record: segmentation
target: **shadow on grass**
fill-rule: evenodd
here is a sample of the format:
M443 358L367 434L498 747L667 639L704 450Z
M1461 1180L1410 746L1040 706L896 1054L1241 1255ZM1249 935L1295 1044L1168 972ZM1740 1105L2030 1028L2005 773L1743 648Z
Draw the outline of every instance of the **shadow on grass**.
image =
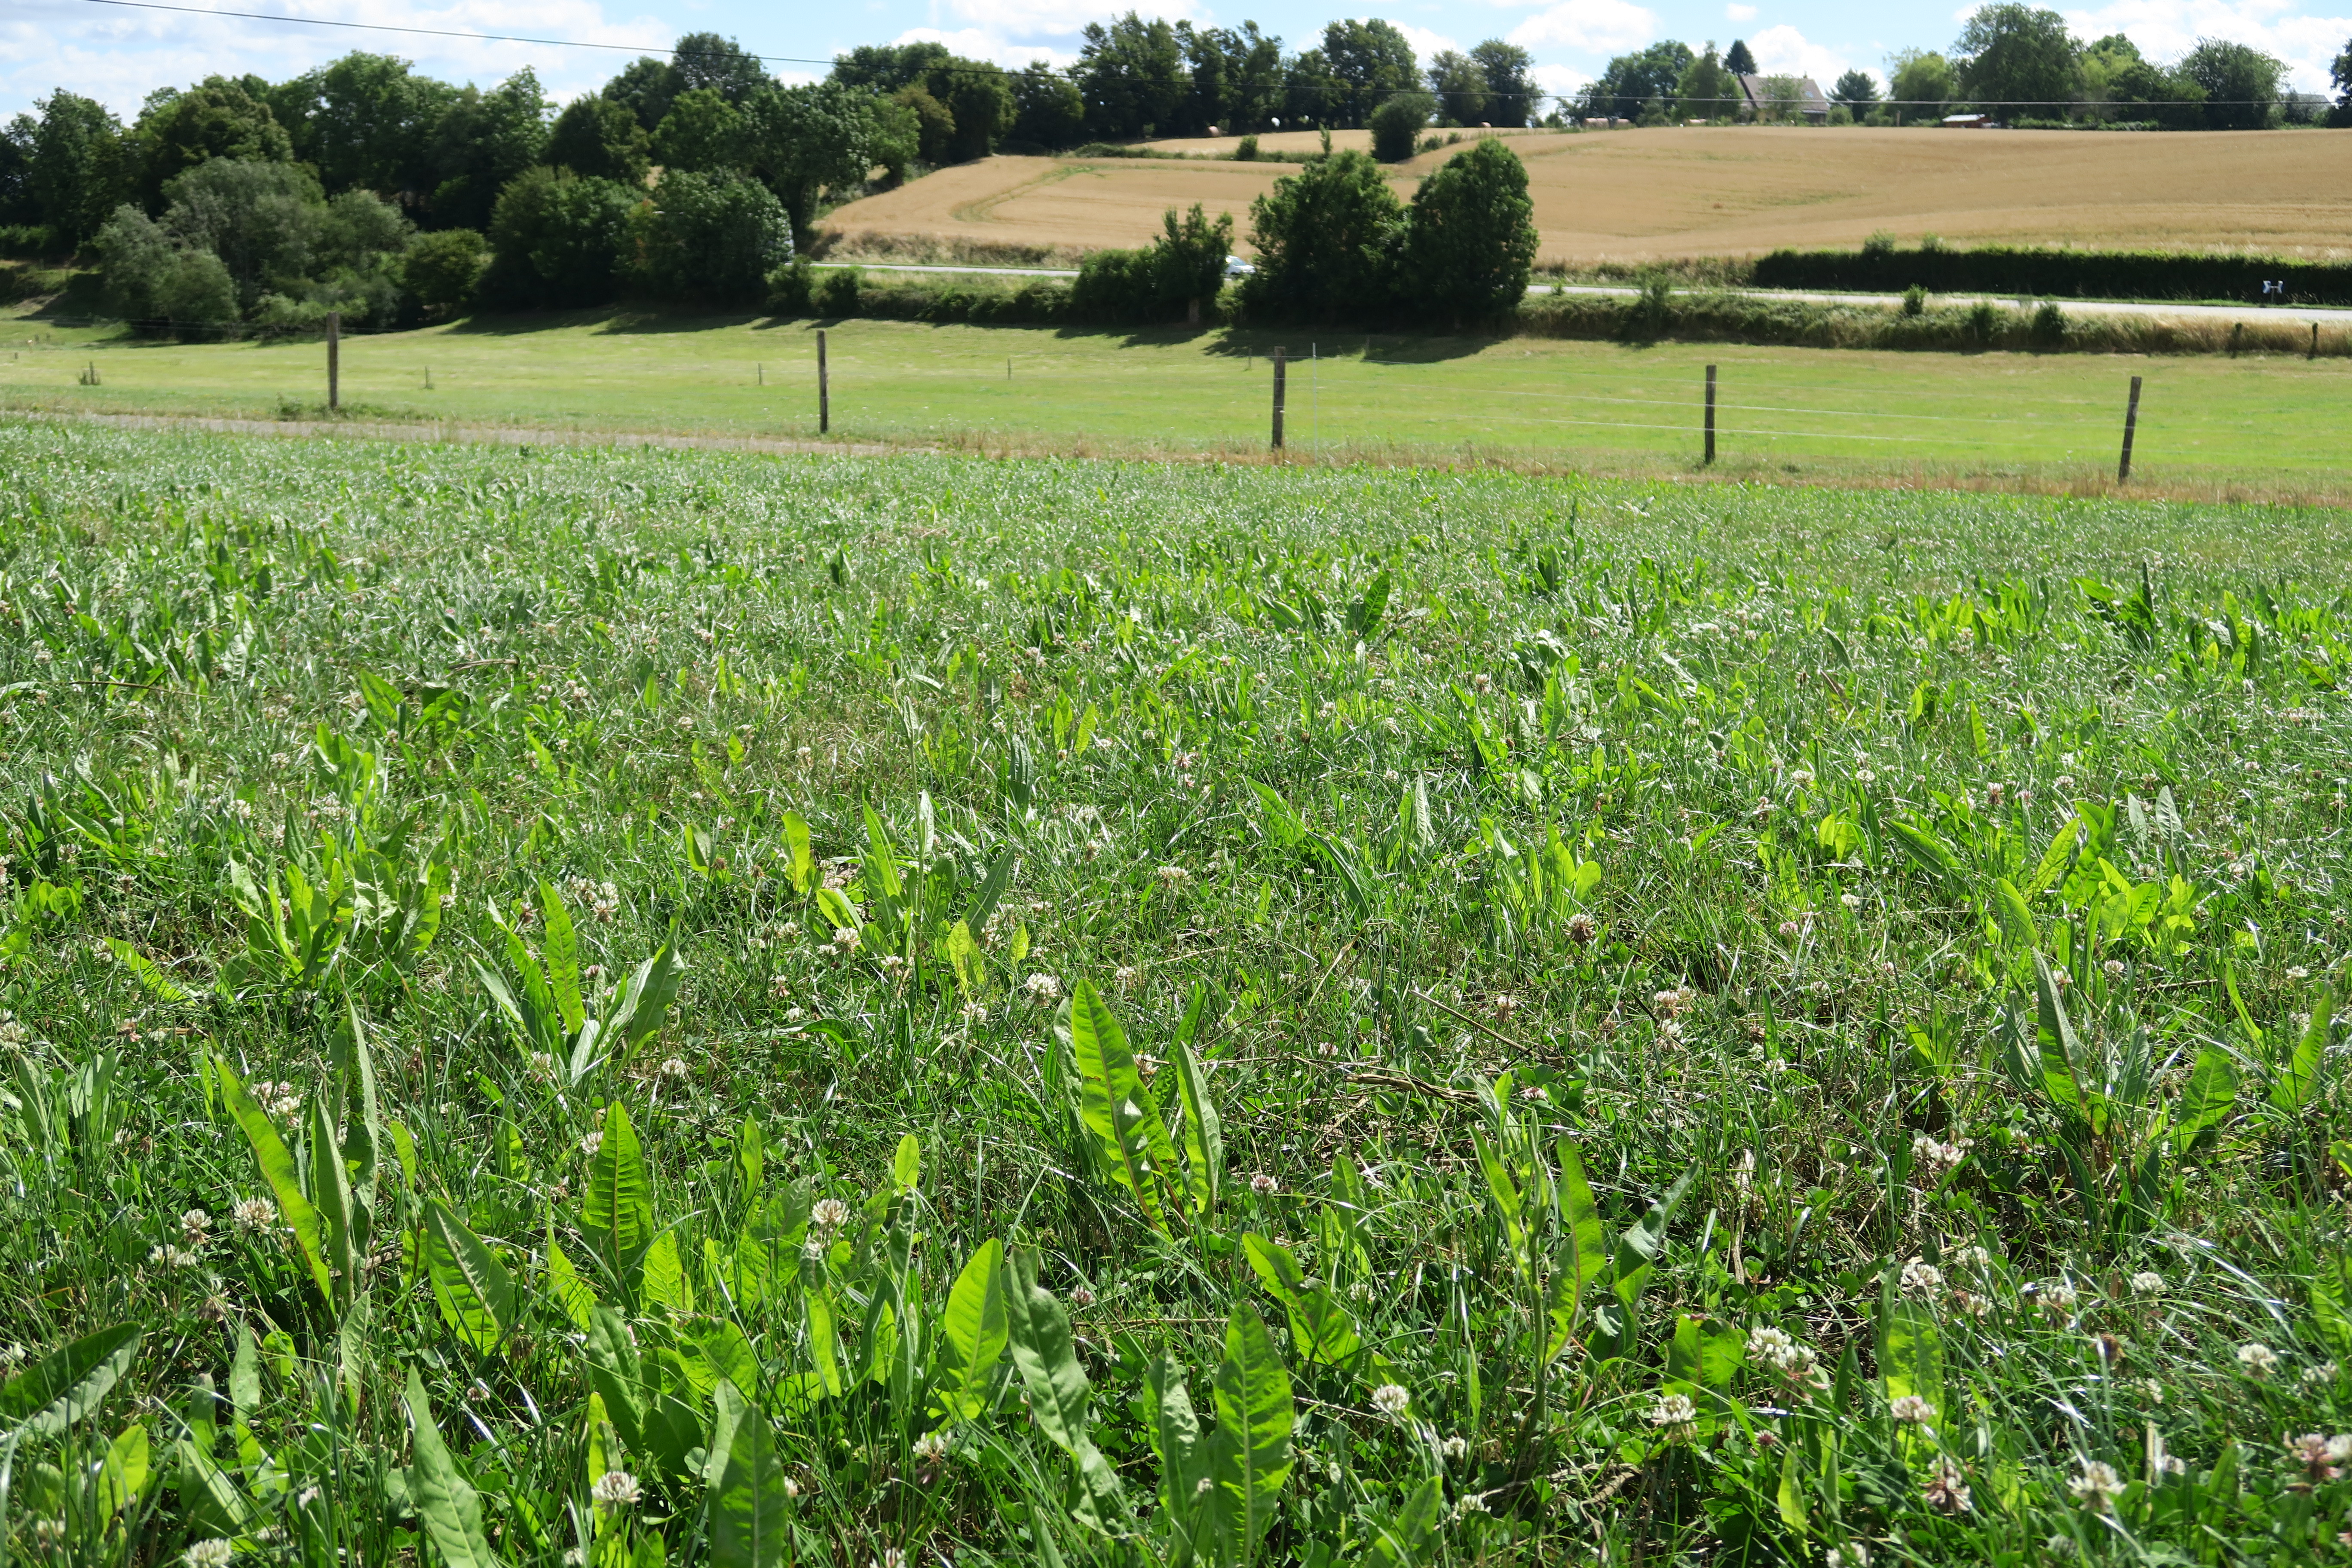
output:
M681 336L728 331L842 330L865 325L950 328L1030 336L1046 331L1066 343L1095 342L1124 349L1154 349L1198 345L1204 353L1226 358L1267 359L1280 347L1293 359L1358 357L1382 363L1430 364L1473 357L1501 339L1475 334L1372 332L1326 324L1286 327L1139 326L1003 321L936 321L886 316L820 317L773 314L759 310L683 312L611 305L593 310L476 315L449 326L452 335L519 336L555 330L593 328L598 335Z

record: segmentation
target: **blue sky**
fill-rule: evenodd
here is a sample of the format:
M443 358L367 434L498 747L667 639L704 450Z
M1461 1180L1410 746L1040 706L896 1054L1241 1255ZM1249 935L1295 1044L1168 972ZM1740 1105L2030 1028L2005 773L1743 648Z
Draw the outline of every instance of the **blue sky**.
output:
M1500 36L1528 47L1549 89L1565 93L1595 73L1610 56L1667 36L1693 43L1746 37L1765 70L1811 74L1825 85L1848 67L1884 73L1886 56L1899 47L1947 47L1970 6L1819 0L1799 5L1767 0L1402 0L1373 12L1329 10L1311 0L1150 0L1142 12L1223 26L1253 19L1297 47L1335 15L1381 15L1399 26L1423 55ZM98 98L128 118L151 89L217 73L287 77L357 47L398 54L446 79L488 83L528 63L559 99L591 90L630 57L626 52L414 37L125 8L78 0L0 0L0 114L15 113L57 85ZM1074 59L1083 26L1129 9L1088 0L842 0L837 4L756 4L750 0L185 0L185 4L314 18L635 46L665 44L685 30L717 29L761 55L824 59L855 44L939 37L965 54L1011 63ZM2325 91L2331 59L2352 37L2352 0L2108 0L2090 7L2060 6L2079 37L2126 31L2154 58L2174 58L2202 35L2252 43L2288 62L2292 86ZM777 64L787 79L821 72L821 66Z

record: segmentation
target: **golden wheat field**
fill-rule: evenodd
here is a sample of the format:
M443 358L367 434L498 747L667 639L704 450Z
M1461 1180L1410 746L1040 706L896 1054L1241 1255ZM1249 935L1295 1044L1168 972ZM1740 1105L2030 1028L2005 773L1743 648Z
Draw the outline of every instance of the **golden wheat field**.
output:
M1753 254L1784 247L1853 246L1878 230L1910 243L1929 233L1954 243L2255 250L2320 258L2352 253L2352 130L2179 134L1872 128L1683 127L1513 136L1528 166L1544 261L1569 263ZM915 237L951 248L1005 245L1058 251L1139 244L1157 231L1164 209L1198 203L1234 214L1245 247L1248 204L1295 165L1201 161L999 157L947 169L836 209L825 223L845 252ZM1402 195L1456 146L1399 165L1391 175ZM1227 151L1230 138L1161 144L1173 152ZM1310 133L1263 138L1265 147L1314 144ZM1350 132L1338 144L1362 144L1366 133Z

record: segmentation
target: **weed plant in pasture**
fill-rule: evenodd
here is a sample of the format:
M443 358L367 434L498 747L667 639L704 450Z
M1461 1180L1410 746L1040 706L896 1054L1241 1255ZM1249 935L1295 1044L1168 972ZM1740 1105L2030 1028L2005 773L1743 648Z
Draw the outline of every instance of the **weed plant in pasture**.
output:
M656 1564L2320 1562L2352 1526L2352 1317L2341 1031L2350 551L2336 513L1528 479L1517 476L268 443L16 425L0 428L0 771L7 858L0 996L5 1531L20 1561L84 1564Z

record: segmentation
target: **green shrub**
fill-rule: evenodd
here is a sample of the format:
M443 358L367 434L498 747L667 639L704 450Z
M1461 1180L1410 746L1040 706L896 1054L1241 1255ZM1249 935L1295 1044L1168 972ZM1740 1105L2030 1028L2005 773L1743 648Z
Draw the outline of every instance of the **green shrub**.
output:
M808 313L811 309L815 279L814 268L806 257L801 256L771 271L767 279L767 309L771 313L786 316L797 316Z
M681 170L665 174L652 201L636 205L630 214L631 281L656 299L718 305L752 305L764 300L768 273L793 250L787 212L767 187L751 176L729 171L704 173Z
M1890 231L1882 230L1874 232L1864 240L1861 248L1864 257L1880 258L1893 256L1896 248L1896 237Z
M1967 314L1968 331L1971 340L1979 344L1990 344L1999 333L2001 311L1990 300L1979 300L1970 307Z
M1524 163L1502 141L1489 137L1441 165L1420 184L1409 215L1410 303L1419 310L1456 321L1489 318L1515 310L1525 295L1538 243Z
M462 313L472 302L491 253L486 237L472 229L456 228L431 232L418 237L402 258L402 279L406 288L431 319L447 319Z
M862 277L858 268L845 268L827 271L811 291L811 310L819 317L835 319L853 317L859 313Z
M1374 110L1370 118L1373 154L1380 162L1393 163L1404 162L1413 156L1420 134L1428 122L1434 101L1425 94L1410 92L1394 95Z
M1927 299L1927 290L1919 285L1914 284L1904 291L1902 310L1906 316L1916 317L1924 314Z
M1150 248L1128 249L1112 248L1092 252L1083 259L1072 290L1073 309L1085 320L1115 324L1142 321L1154 316L1159 301L1157 268Z
M2066 341L2069 324L2065 313L2055 301L2043 301L2032 314L2030 331L2032 341L2037 344L2044 346L2059 346Z
M1257 269L1242 286L1248 309L1274 319L1381 319L1394 303L1405 224L1404 210L1375 162L1363 153L1346 149L1318 159L1253 202L1252 236L1259 256Z
M1257 160L1259 153L1259 137L1254 133L1241 137L1233 154L1234 161L1249 162Z
M619 263L627 237L630 214L643 197L623 183L541 166L510 181L496 203L489 237L494 256L478 286L484 303L510 308L594 306L611 301L617 293Z

